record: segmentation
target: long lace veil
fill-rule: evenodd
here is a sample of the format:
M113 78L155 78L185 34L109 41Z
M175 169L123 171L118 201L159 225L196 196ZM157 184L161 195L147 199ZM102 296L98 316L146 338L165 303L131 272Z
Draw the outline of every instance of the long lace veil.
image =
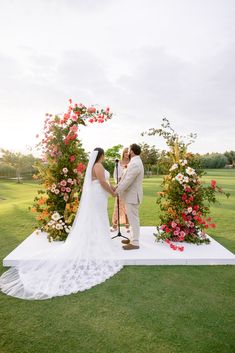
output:
M82 193L79 206L78 211L74 220L73 225L67 239L67 242L70 242L75 230L78 228L78 224L83 222L83 220L87 221L87 210L89 213L89 209L91 201L92 196L91 193L92 173L92 169L96 160L99 151L93 150L90 155L89 161L86 170L86 172L83 185Z
M69 235L66 241L58 247L54 248L53 244L46 250L21 260L17 266L11 268L0 277L0 287L3 292L12 296L24 299L45 299L57 296L67 295L88 289L104 281L119 271L123 266L118 257L118 253L113 248L109 234L108 216L105 197L101 188L97 182L92 183L92 169L98 153L97 151L93 151L90 157L85 176L82 194L78 211Z

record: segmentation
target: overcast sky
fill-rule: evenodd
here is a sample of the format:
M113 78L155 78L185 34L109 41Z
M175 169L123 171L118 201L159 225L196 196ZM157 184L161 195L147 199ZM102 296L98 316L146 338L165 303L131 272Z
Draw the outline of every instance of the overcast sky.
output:
M163 117L167 117L175 129L182 134L193 132L198 133L197 141L191 149L200 153L235 149L235 0L55 0L0 0L0 147L26 152L26 146L35 146L35 135L42 130L45 112L57 113L65 111L69 97L86 105L95 104L102 106L110 106L115 115L113 120L103 125L83 128L80 135L87 151L97 146L107 148L119 143L126 145L135 142L145 141L160 148L165 148L160 137L141 137L139 133L152 127L159 127Z

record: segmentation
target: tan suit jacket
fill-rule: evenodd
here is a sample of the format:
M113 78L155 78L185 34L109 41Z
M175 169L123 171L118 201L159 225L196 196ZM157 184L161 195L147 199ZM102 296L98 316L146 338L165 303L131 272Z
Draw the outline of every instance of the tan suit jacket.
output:
M142 183L144 176L144 169L142 161L140 157L138 156L134 156L133 158L132 156L130 163L129 163L125 173L119 183L117 189L117 191L120 196L124 201L126 203L133 204L137 204L141 203L143 196L143 192Z

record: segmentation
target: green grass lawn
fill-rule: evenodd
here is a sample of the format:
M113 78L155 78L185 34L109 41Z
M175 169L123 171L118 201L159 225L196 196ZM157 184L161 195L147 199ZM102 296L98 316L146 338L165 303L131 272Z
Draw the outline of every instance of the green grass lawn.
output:
M233 266L128 266L108 281L85 292L44 301L23 301L0 294L0 353L137 353L188 353L214 352L225 353L235 351L234 302L234 277L235 271ZM38 185L32 182L26 182L18 186L15 182L0 180L0 255L2 259L33 231L35 217L26 209L31 204ZM210 170L204 180L215 179L227 191L231 193L231 198L218 197L221 203L212 207L212 215L217 224L217 228L210 231L211 235L230 250L235 252L235 170ZM161 176L144 180L144 201L141 207L141 225L156 225L159 221L156 200L156 192L160 190ZM108 213L112 214L113 200L110 200ZM1 273L5 270L1 265Z

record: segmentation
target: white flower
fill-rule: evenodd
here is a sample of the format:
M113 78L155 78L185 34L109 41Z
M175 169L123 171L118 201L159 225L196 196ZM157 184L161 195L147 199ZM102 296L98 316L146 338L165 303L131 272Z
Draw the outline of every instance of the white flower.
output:
M172 171L178 168L178 164L173 164L170 169L170 171Z
M63 173L66 174L67 174L68 170L66 167L62 169Z
M191 208L193 207L188 207L187 211L189 212L187 213L191 213L193 209Z
M54 213L53 214L51 218L55 221L58 221L61 217L58 212L56 212Z
M55 194L59 194L60 190L59 192L59 189L55 189L54 192Z
M60 224L56 224L56 229L59 230L63 229L62 225Z
M189 175L194 175L195 174L195 170L193 168L189 167L186 168L186 173Z
M181 165L184 166L187 164L187 160L180 160Z
M184 177L183 181L186 183L190 182L189 181L189 177L185 176Z
M183 179L184 179L184 175L180 173L176 175L175 180L176 180L181 183L182 183Z

